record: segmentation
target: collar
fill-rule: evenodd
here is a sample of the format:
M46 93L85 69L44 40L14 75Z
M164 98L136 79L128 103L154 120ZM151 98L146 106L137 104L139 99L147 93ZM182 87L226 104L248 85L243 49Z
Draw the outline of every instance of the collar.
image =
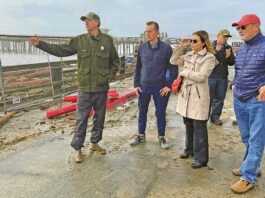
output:
M207 50L205 46L201 51L198 52L198 55L204 56L207 52ZM195 52L193 50L189 52L186 54L190 55L190 56L195 54Z
M99 29L99 31L97 36L93 36L88 33L88 35L92 40L96 40L99 41L102 35L101 31Z
M260 34L259 32L255 37L250 40L245 42L247 45L252 45L259 41L259 40L262 36L261 32Z
M148 41L147 44L148 42L148 47L151 49L155 50L159 48L160 47L160 43L161 43L160 39L158 37L157 47L156 48L152 48L150 43Z

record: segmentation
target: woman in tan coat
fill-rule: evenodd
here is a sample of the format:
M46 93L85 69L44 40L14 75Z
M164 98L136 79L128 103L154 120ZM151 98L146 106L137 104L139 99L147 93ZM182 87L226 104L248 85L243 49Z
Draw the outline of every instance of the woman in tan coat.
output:
M207 165L209 157L208 146L208 140L207 123L209 111L209 102L210 100L208 84L208 78L216 64L216 59L214 55L214 51L209 40L208 33L204 31L198 31L192 34L191 47L192 51L188 52L184 55L183 54L186 46L190 43L189 39L183 39L179 48L175 49L171 58L170 63L176 65L183 66L183 70L178 74L183 77L183 83L178 97L177 110L176 110L183 118L186 129L186 141L184 153L179 156L182 158L187 158L194 155L195 161L191 164L192 168L200 168Z

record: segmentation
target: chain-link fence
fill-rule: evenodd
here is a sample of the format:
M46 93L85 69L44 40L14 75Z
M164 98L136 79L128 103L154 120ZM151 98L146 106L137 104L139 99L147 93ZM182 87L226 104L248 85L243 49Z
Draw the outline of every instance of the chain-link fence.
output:
M29 44L28 40L29 36L5 35L0 35L0 112L6 112L15 110L28 108L28 107L64 98L62 97L77 90L77 55L62 58L56 57L34 47ZM134 42L128 39L127 44L123 40L116 39L115 45L118 50L122 51L123 56L120 57L121 61L120 69L119 73L125 77L132 74L132 67L128 67L129 74L125 72L125 58L123 49L126 45L134 46ZM42 40L55 44L61 44L68 40L71 37L42 37ZM119 76L118 79L122 76Z
M61 98L65 94L70 93L76 90L77 63L76 56L71 56L63 59L47 54L47 53L32 46L28 43L29 36L9 35L0 35L0 87L1 91L0 98L0 112L5 112L20 109L24 109L28 107ZM71 37L45 37L42 39L50 43L62 44Z
M60 58L45 54L41 55L32 55L28 56L24 54L23 55L15 54L6 54L5 57L1 56L0 71L1 87L1 102L0 111L5 112L24 108L56 99L60 99L64 95L76 91L77 64L76 57L67 60L63 60ZM27 64L23 64L13 61L20 57L21 60L27 62Z

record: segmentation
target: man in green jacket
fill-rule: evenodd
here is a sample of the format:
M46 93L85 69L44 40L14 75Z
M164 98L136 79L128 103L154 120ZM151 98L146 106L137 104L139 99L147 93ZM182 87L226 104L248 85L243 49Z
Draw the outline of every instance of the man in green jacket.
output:
M87 15L81 17L81 20L84 21L88 33L77 36L71 39L63 45L51 44L42 41L36 36L29 39L30 43L38 48L43 50L53 55L61 57L69 56L77 54L78 58L78 97L76 119L76 126L74 132L74 136L71 145L76 151L74 157L74 161L78 163L82 161L81 147L84 147L84 143L86 135L87 125L90 110L93 108L94 112L94 119L91 134L91 150L95 151L101 154L105 154L106 150L99 146L98 143L102 138L102 133L104 126L106 108L107 94L109 87L109 82L115 77L120 61L112 39L109 35L101 33L99 29L100 25L100 19L98 15L90 11Z

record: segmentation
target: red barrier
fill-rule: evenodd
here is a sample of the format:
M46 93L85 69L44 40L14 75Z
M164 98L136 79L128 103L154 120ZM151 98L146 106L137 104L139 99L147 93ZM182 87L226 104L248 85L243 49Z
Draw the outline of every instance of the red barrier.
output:
M114 107L118 105L121 105L130 100L136 97L136 95L134 91L132 91L126 94L119 96L118 92L114 90L108 90L112 92L111 93L109 96L109 98L107 101L106 105L106 109L109 110ZM69 105L59 109L49 110L46 113L47 118L51 118L71 112L75 111L76 109L76 103ZM76 95L72 95L70 96L66 96L64 100L68 102L72 102L77 101L77 97ZM90 116L94 115L93 114L93 109L90 113Z
M59 109L50 110L49 109L46 113L47 118L51 118L56 117L60 115L61 115L72 112L76 110L76 103L74 104L72 104Z
M70 96L65 96L64 99L65 102L77 102L77 95L68 95Z
M109 90L108 93L108 98L109 100L113 100L119 98L119 93L115 90ZM65 96L64 99L65 102L77 102L77 95L68 95L70 96Z

